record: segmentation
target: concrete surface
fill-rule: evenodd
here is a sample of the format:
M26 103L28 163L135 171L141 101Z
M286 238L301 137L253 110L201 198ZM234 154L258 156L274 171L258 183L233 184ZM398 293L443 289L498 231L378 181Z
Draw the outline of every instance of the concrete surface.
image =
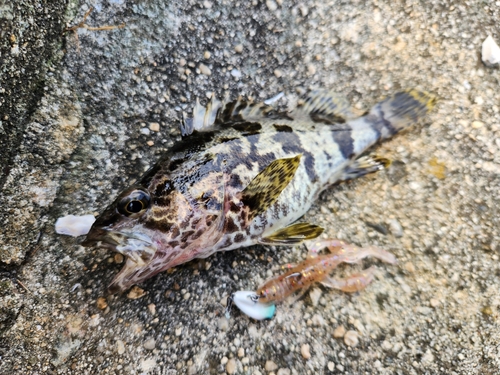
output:
M92 31L83 28L65 35L63 60L45 74L44 95L27 123L2 192L3 236L2 259L0 274L0 374L431 374L497 374L500 366L499 284L500 121L498 91L499 69L485 67L480 60L481 42L490 34L498 41L499 3L478 1L448 2L427 1L363 2L217 1L93 0L67 10L78 24L90 5L96 8L85 22L92 26L127 24L123 29ZM423 123L377 148L377 153L394 160L390 170L335 187L324 193L305 219L326 227L326 235L361 245L375 244L395 253L400 263L396 266L379 265L378 279L365 290L352 296L316 286L296 303L280 305L273 321L256 322L235 311L228 322L224 317L224 299L231 291L256 288L279 264L298 261L306 255L302 247L292 249L256 247L213 256L202 262L193 262L149 280L131 295L103 298L106 285L121 266L118 258L104 250L82 248L79 240L54 234L53 225L59 215L99 213L121 189L131 183L175 141L182 110L190 111L197 96L203 101L214 91L219 97L245 95L266 99L284 91L291 104L308 87L328 87L344 94L360 112L400 88L416 87L436 93L442 100ZM160 124L160 132L149 130L152 123ZM343 267L339 273L347 273L358 267Z

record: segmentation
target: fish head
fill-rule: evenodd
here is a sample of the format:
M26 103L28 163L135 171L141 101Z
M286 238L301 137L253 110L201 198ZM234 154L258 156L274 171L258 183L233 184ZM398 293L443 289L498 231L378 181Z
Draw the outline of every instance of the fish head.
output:
M146 189L139 186L134 186L123 191L116 199L113 203L109 205L101 215L97 218L83 243L84 246L92 246L101 243L101 246L122 253L130 257L139 264L144 264L149 262L156 251L157 247L153 242L154 232L144 227L141 222L151 208L151 193Z
M126 260L125 266L112 283L110 292L123 291L122 285L127 283L125 279L130 279L135 272L146 269L153 260L159 248L162 233L149 228L145 224L152 211L152 194L148 189L141 186L133 186L121 192L118 196L97 218L82 245L88 247L97 245L120 253L125 256Z
M138 184L124 190L97 218L82 245L87 246L101 246L124 255L126 259L124 267L114 278L108 288L111 293L122 292L135 284L147 279L164 270L197 257L205 257L211 254L211 247L222 237L223 207L223 187L218 176L208 176L202 181L189 181L189 188L179 183L175 184L168 176L163 176L151 180L149 184Z

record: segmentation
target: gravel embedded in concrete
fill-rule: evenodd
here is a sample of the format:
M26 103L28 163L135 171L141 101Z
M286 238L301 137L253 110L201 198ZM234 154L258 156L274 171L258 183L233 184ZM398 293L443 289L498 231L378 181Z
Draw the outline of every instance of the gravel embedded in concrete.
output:
M46 374L135 373L222 373L233 359L237 373L267 374L266 361L273 361L273 372L290 369L291 374L344 373L451 373L461 374L496 373L500 365L499 233L500 111L497 95L500 70L482 64L481 45L488 35L500 41L496 24L500 11L493 3L476 1L443 3L423 2L303 2L298 4L282 1L263 2L195 1L168 2L151 0L137 2L96 0L86 23L93 26L127 24L123 29L94 31L82 29L64 35L65 43L46 69L40 70L40 99L25 126L3 189L5 215L2 259L8 259L0 270L0 373ZM304 248L256 247L213 255L203 263L193 262L161 274L139 286L129 300L128 295L106 297L107 307L100 311L96 302L122 264L107 261L114 256L104 249L80 247L81 240L54 234L54 222L59 216L97 214L166 151L180 135L177 126L183 112L189 112L198 97L203 104L212 91L217 97L247 95L263 101L283 92L285 98L277 102L285 108L298 100L298 91L323 86L345 95L359 114L384 97L404 88L417 87L437 94L441 100L431 114L418 125L378 147L376 153L393 161L388 170L327 189L303 219L325 227L325 236L340 238L358 245L376 245L396 254L399 264L393 267L368 259L363 266L374 264L379 268L374 282L358 293L346 294L314 285L321 295L308 292L296 302L279 304L273 320L255 322L235 310L227 321L220 301L232 291L255 289L278 264L303 260ZM89 6L70 4L68 24L79 23ZM10 56L23 56L18 34L5 38ZM335 328L358 332L358 345L345 345L346 334L334 339ZM359 264L339 268L341 278L362 268ZM304 360L300 348L309 344L311 359ZM144 345L151 337L156 341L153 350L147 350ZM202 72L201 63L210 70L209 76ZM147 306L155 305L155 315Z

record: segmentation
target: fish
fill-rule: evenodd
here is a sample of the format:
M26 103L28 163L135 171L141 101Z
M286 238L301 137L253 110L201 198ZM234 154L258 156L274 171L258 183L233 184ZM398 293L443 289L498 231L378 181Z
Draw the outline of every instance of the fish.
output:
M205 107L197 101L191 119L185 115L180 127L182 138L172 147L136 182L122 191L116 198L97 218L82 245L103 247L122 254L126 259L125 265L108 286L109 293L121 292L163 271L197 258L205 258L216 252L232 250L258 244L291 246L318 237L325 230L316 224L297 221L305 214L322 191L337 183L379 171L390 164L388 159L366 154L374 145L419 122L435 105L436 97L426 92L413 89L399 92L381 101L362 116L357 116L343 96L327 89L310 90L294 110L284 112L264 103L241 99L222 102L213 97Z

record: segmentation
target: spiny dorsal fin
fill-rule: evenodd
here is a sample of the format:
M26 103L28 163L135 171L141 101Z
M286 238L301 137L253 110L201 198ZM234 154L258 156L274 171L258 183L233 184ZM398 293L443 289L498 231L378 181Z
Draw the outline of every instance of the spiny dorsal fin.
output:
M235 101L226 103L220 112L216 122L222 123L226 122L245 121L258 121L264 119L269 119L288 118L288 116L284 113L279 112L273 107L262 102L255 102L252 100L244 100L241 96Z
M270 235L259 239L259 242L263 244L296 244L306 240L317 238L324 230L324 229L316 225L308 223L296 223L282 229L278 230Z
M198 99L196 99L196 103L193 109L193 118L187 118L185 113L183 113L183 120L180 126L181 134L182 136L186 136L192 134L194 130L199 131L203 131L212 128L215 122L219 109L223 107L224 103L220 101L212 93L212 97L208 104L204 108L200 103Z
M304 103L298 105L296 109L292 111L291 116L293 118L300 118L328 124L335 124L342 123L360 116L358 116L353 112L349 103L345 97L337 93L323 89L319 89L308 92L304 99Z
M222 102L217 100L213 94L210 101L205 107L201 105L197 98L192 117L188 119L187 114L183 112L183 120L180 126L182 136L186 136L191 134L195 131L203 131L212 129L215 124L231 123L244 121L249 122L257 122L263 119L291 119L286 113L277 111L275 108L262 102L255 102L251 99L244 100L241 96L236 100L229 102L227 96Z
M293 178L300 163L301 154L291 158L285 158L276 160L272 162L251 181L250 183L239 195L240 200L249 208L249 218L252 219L257 215L266 211L278 198L281 193Z

